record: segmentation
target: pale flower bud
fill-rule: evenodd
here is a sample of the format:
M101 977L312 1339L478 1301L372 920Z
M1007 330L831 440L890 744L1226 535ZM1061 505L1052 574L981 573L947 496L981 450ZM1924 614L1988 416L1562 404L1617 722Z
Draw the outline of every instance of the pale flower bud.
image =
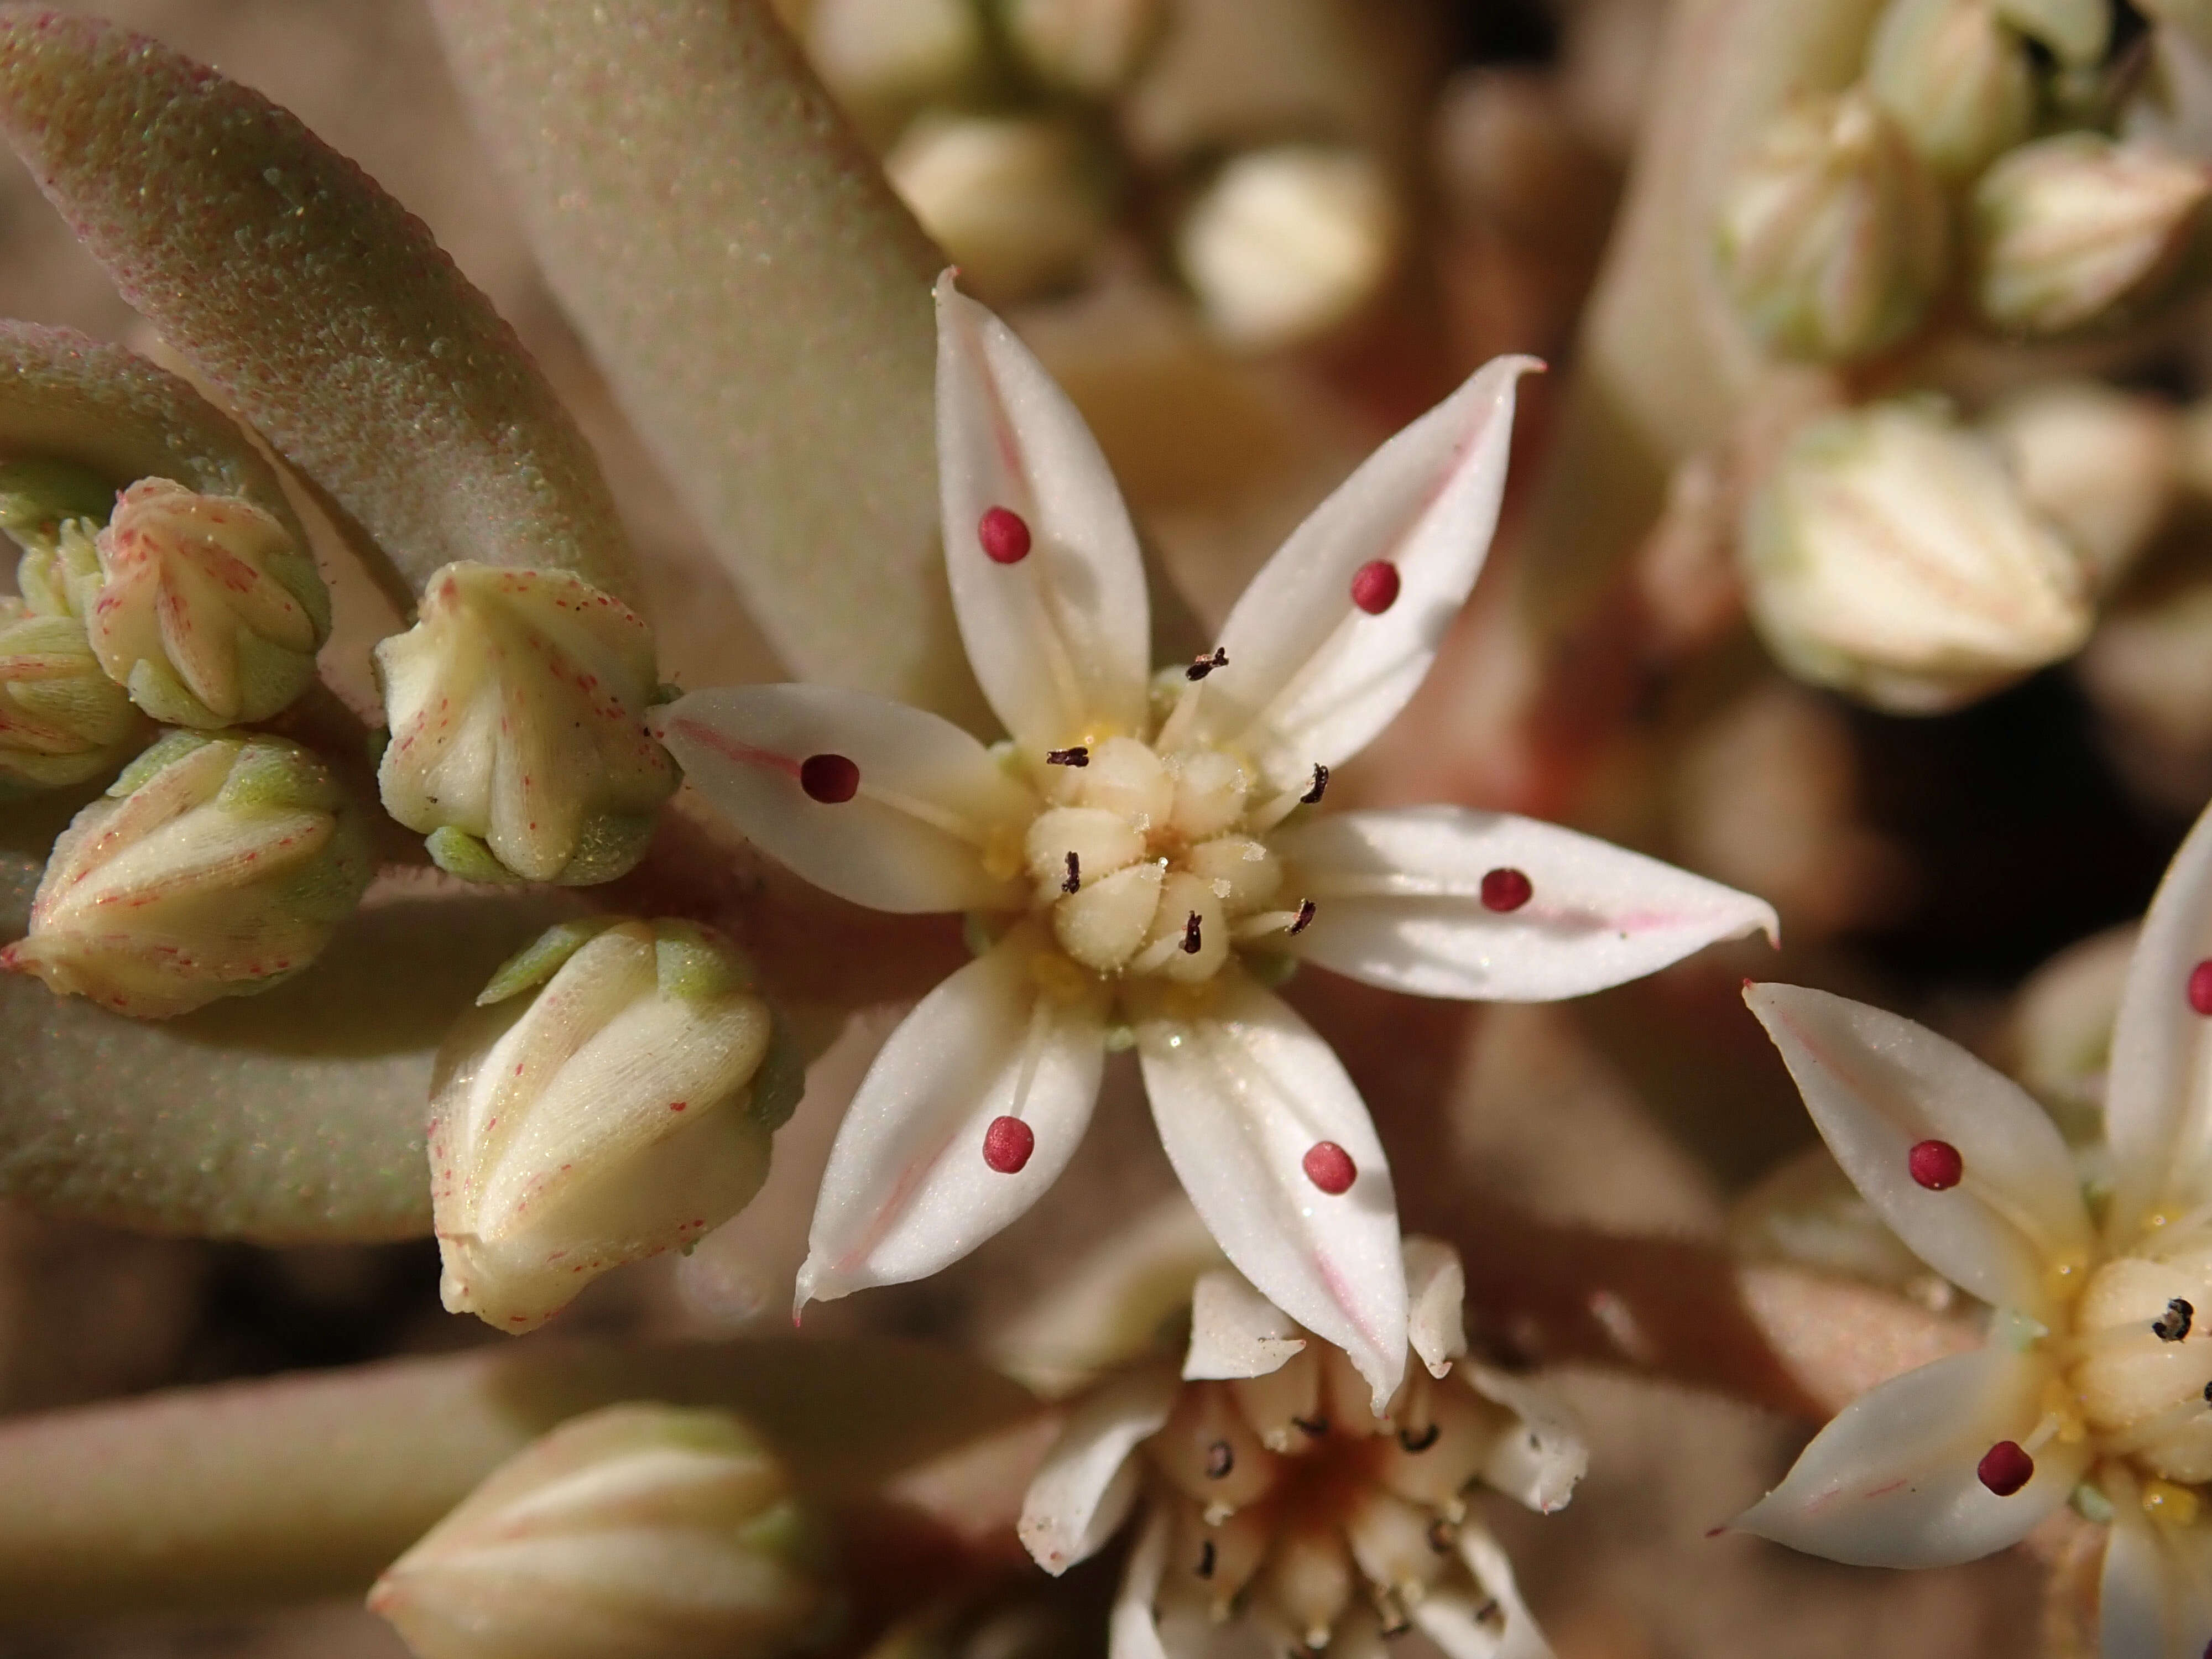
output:
M688 922L596 920L557 927L504 965L440 1052L428 1133L434 1224L444 1262L443 1304L516 1334L540 1325L605 1270L695 1242L749 1203L769 1170L771 1133L796 1103L799 1078L787 1044L771 1044L773 1022L739 951L719 935Z
M1717 252L1728 290L1749 331L1775 350L1820 361L1845 361L1876 352L1914 330L1946 274L1947 211L1934 179L1894 121L1861 88L1845 94L1800 99L1781 112L1737 167L1720 204Z
M2017 148L1995 163L1976 185L1972 209L1976 245L1973 295L1984 318L1998 328L2033 334L2055 334L2105 319L2122 307L2154 297L2191 241L2211 183L2203 164L2148 144L2119 143L2094 132L2069 132Z
M813 1540L778 1459L738 1418L722 1411L628 1403L563 1422L502 1465L381 1576L367 1600L422 1659L750 1659L792 1650L819 1629L828 1606L817 1575Z
M58 840L33 900L27 937L0 952L0 968L36 975L58 994L82 995L117 1012L151 1018L183 1013L222 997L264 991L305 969L354 909L374 871L365 830L326 768L312 752L274 736L171 732L130 765L104 798L83 809Z
M402 824L429 836L429 851L442 868L472 880L512 878L582 884L611 880L635 866L651 836L659 807L679 782L675 763L646 728L643 716L657 693L653 640L648 623L622 603L568 572L501 568L460 562L433 573L414 629L379 643L375 653L392 737L379 769L385 809Z
M1313 337L1349 318L1377 293L1396 264L1403 235L1401 210L1390 182L1377 161L1361 150L1307 145L1286 145L1242 155L1231 161L1191 207L1177 234L1178 259L1211 328L1226 343L1243 349L1268 350Z
M886 174L901 198L962 273L963 287L1004 303L1074 279L1105 240L1109 218L1103 171L1079 132L1067 124L1040 117L927 115L910 126L884 161Z
M1990 410L1982 425L2000 447L2028 503L2065 533L2099 590L2109 589L2132 563L2164 519L2175 493L2181 440L2179 418L2165 403L2087 380L2040 382Z
M166 724L209 728L268 719L294 702L315 678L315 654L330 631L329 598L312 559L274 515L242 497L204 495L165 479L144 478L125 489L94 542L94 562L64 547L62 556L73 602L102 666L146 713Z
M1922 404L1892 402L1819 419L1801 430L1747 507L1739 548L1752 619L1776 656L1802 679L1838 687L1894 712L1926 713L1953 708L2080 647L2094 619L2082 564L2057 531L2031 508L1990 444Z
M118 765L150 733L122 688L108 678L94 656L81 622L65 611L45 612L26 599L0 599L0 799L85 782Z
M1005 0L1005 25L1009 39L1028 64L1046 81L1095 98L1107 94L1128 81L1158 33L1164 16L1164 0Z
M805 51L816 72L844 106L866 127L884 136L917 106L948 97L960 89L983 65L985 44L979 9L973 0L816 0L805 27Z
M1876 101L1890 113L1937 178L1960 183L2027 136L2035 113L2035 88L2026 44L2017 33L1999 21L1992 0L1889 0L1869 52L1867 82Z

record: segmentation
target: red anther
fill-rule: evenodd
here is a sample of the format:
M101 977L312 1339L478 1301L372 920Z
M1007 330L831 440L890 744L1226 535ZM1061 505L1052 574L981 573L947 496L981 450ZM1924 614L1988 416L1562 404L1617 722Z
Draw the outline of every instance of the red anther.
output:
M2191 972L2187 983L2187 999L2193 1011L2203 1016L2212 1017L2212 958L2197 963Z
M1916 1183L1930 1191L1945 1191L1958 1185L1963 1176L1963 1158L1954 1146L1939 1139L1927 1139L1912 1146L1908 1157L1909 1171Z
M2033 1478L2035 1465L2032 1457L2017 1442L2008 1440L1998 1442L1985 1453L1977 1466L1977 1475L1984 1486L1998 1497L2008 1497L2019 1492Z
M1533 896L1533 884L1524 872L1510 867L1498 867L1487 871L1481 878L1480 889L1480 902L1486 908L1497 913L1511 913L1524 906Z
M1304 1172L1315 1187L1328 1195L1340 1195L1349 1190L1356 1180L1357 1170L1352 1157L1338 1144L1327 1140L1317 1142L1306 1152L1301 1163Z
M982 1153L988 1167L997 1173L1012 1175L1024 1169L1034 1152L1035 1136L1033 1129L1022 1120L1008 1115L998 1115L987 1127Z
M1005 507L994 507L986 511L979 522L978 537L982 550L992 562L1006 566L1018 563L1028 556L1033 547L1030 529L1022 517Z
M1398 599L1401 586L1400 574L1395 564L1381 560L1366 562L1353 574L1350 589L1352 600L1358 609L1373 616L1387 611Z
M811 799L823 804L840 804L852 799L859 788L860 775L857 764L847 757L833 753L820 753L807 757L799 767L799 780L803 791Z

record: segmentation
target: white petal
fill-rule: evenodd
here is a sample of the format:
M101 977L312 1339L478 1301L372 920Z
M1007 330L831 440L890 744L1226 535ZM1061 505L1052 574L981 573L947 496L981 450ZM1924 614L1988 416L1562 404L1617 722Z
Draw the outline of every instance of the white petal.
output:
M1487 1000L1543 1001L1581 995L1646 975L1716 941L1778 928L1774 910L1761 900L1597 839L1528 818L1433 805L1321 816L1272 838L1271 848L1289 862L1293 891L1316 902L1314 920L1288 944L1308 959L1356 979L1417 994ZM1484 875L1500 869L1526 876L1532 896L1516 909L1493 912L1481 901Z
M1465 1273L1456 1249L1438 1239L1413 1236L1405 1239L1401 1249L1407 1278L1410 1345L1434 1376L1441 1378L1449 1371L1453 1361L1467 1351L1464 1330Z
M1480 1473L1484 1482L1527 1507L1547 1514L1565 1507L1588 1468L1589 1454L1566 1403L1540 1381L1470 1364L1462 1370L1473 1391L1515 1413L1520 1426L1500 1439Z
M996 315L957 292L949 270L936 285L939 332L937 413L943 538L956 615L974 672L994 711L1019 744L1041 750L1076 743L1100 726L1136 731L1145 723L1150 645L1147 597L1137 540L1109 468L1080 415L1032 354ZM1011 510L1028 526L1032 549L1018 563L997 564L983 552L978 526L993 507Z
M1474 1581L1474 1594L1455 1588L1441 1588L1423 1597L1411 1610L1414 1624L1452 1659L1553 1659L1551 1649L1519 1594L1508 1558L1487 1529L1471 1518L1463 1523L1458 1538L1461 1555Z
M2114 1508L2101 1578L2100 1595L2100 1651L2104 1659L2200 1659L2212 1644L2212 1518L2200 1519L2185 1527L2153 1520L2144 1513L2130 1483L2121 1477L2106 1493Z
M1141 1011L1137 1027L1146 1090L1165 1150L1188 1194L1231 1261L1267 1299L1312 1334L1344 1349L1370 1385L1379 1413L1402 1377L1407 1346L1406 1286L1392 1182L1386 1158L1363 1102L1328 1045L1277 996L1239 975L1223 975L1204 1016L1173 1018L1164 1005ZM1307 1151L1326 1140L1350 1155L1357 1176L1348 1191L1331 1196L1314 1186L1302 1169Z
M1295 1323L1236 1272L1223 1270L1206 1273L1195 1283L1191 1310L1192 1334L1182 1373L1185 1380L1247 1379L1273 1373L1306 1346Z
M2107 1222L2107 1237L2124 1242L2161 1200L2175 1200L2190 1209L2212 1194L2212 1022L2191 1007L2187 986L2195 966L2212 956L2212 811L2197 822L2174 858L2149 908L2130 965L2112 1041L2108 1074L2106 1129L2114 1156L2115 1195Z
M896 1030L871 1067L838 1130L817 1202L796 1302L833 1299L864 1287L921 1279L959 1259L1024 1212L1057 1178L1082 1137L1097 1097L1103 1060L1105 998L1098 994L1066 1002L1041 985L1031 967L1040 945L1029 929L1018 930L934 989ZM986 1129L1000 1115L1018 1115L1035 1133L1033 1153L1017 1173L999 1173L984 1161Z
M1169 1659L1160 1637L1154 1605L1172 1543L1175 1522L1173 1510L1166 1504L1155 1504L1147 1517L1138 1543L1131 1553L1109 1619L1109 1659Z
M1747 987L1744 999L1777 1044L1820 1132L1844 1171L1899 1237L1936 1271L1984 1300L2048 1322L2053 1288L2046 1276L2058 1264L2087 1267L2091 1235L2071 1157L2048 1115L2017 1085L1957 1045L1908 1019L1817 990L1778 984ZM1924 1189L1911 1174L1910 1152L1917 1142L1946 1141L1960 1154L1965 1178L1948 1190Z
M1177 1393L1176 1379L1166 1368L1154 1366L1123 1373L1092 1393L1076 1407L1026 1490L1018 1535L1038 1565L1054 1577L1097 1552L1125 1521L1142 1484L1134 1449L1167 1421Z
M2035 1449L2032 1480L2009 1497L1999 1497L1981 1483L1976 1470L1984 1455L2000 1441L2028 1442L2039 1419L2041 1395L2054 1374L2047 1358L1993 1346L1926 1365L1891 1380L1851 1403L1808 1446L1780 1486L1733 1523L1738 1528L1809 1553L1853 1565L1905 1567L1945 1565L1975 1559L2015 1543L2069 1496L2087 1462L2087 1443L2069 1447L2053 1438Z
M1426 675L1443 636L1469 593L1490 548L1504 481L1517 380L1539 362L1520 356L1493 359L1444 402L1388 441L1297 529L1237 601L1222 632L1230 665L1207 681L1200 720L1204 734L1253 751L1278 787L1309 775L1315 763L1334 765L1359 750L1394 718ZM1351 599L1354 573L1377 560L1395 566L1401 583L1395 602L1377 616L1361 611Z
M710 805L765 851L820 888L872 908L904 913L1013 907L1020 904L1019 838L1037 803L972 736L938 716L868 694L822 684L724 686L690 694L659 713L657 733ZM799 780L805 761L819 755L842 756L859 768L859 792L850 799L830 804L809 797Z

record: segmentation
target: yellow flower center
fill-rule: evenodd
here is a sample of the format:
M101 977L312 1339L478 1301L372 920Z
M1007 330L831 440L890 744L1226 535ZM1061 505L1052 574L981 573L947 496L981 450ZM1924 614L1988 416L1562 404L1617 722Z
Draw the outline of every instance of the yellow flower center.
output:
M2197 1499L2185 1486L2212 1480L2212 1234L2191 1229L2192 1237L2158 1241L2157 1255L2122 1256L2098 1266L2084 1287L2063 1356L2067 1390L2105 1455L2130 1461L2161 1500L2156 1512L2175 1516L2185 1507L2193 1514Z

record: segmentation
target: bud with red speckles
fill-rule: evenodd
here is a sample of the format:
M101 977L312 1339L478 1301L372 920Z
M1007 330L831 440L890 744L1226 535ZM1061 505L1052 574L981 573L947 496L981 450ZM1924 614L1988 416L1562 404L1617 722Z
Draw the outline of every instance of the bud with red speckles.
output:
M738 1418L720 1411L627 1403L562 1423L501 1467L380 1577L368 1601L422 1659L707 1659L791 1651L819 1632L828 1607L814 1570L817 1549L780 1462Z
M612 880L641 858L660 806L679 781L675 764L643 723L657 692L653 631L637 612L571 573L456 562L432 574L415 629L380 643L375 654L392 735L379 769L383 804L395 819L427 836L429 852L441 866L467 879L554 881L574 886Z
M768 1172L771 1133L796 1104L801 1077L739 951L720 935L688 921L596 919L557 926L503 966L441 1051L428 1130L434 1224L444 1261L444 1305L514 1333L536 1328L606 1269L690 1243L745 1206Z
M310 750L270 735L172 732L130 765L106 796L82 811L58 841L33 903L27 937L0 952L0 967L35 975L58 994L83 995L117 1012L151 1018L182 1013L222 997L263 991L307 968L357 903L374 869L364 829L325 767Z

